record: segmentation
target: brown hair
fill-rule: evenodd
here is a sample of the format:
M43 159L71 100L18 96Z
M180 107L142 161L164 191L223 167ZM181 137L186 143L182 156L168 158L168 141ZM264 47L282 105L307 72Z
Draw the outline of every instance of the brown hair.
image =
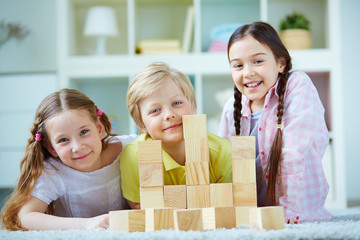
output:
M235 30L228 42L228 57L229 55L229 49L233 43L240 40L246 36L250 36L270 48L276 60L284 59L286 63L285 68L283 73L279 73L279 78L277 90L277 93L279 97L277 113L277 123L281 125L284 107L284 96L286 89L287 81L292 65L289 53L280 39L275 29L270 25L264 22L255 22L250 24L244 25ZM271 200L273 204L276 204L275 194L276 186L276 180L278 173L281 169L282 136L282 130L278 128L271 147L269 160L265 171L268 173L267 204ZM235 85L234 87L234 96L235 100L234 105L234 118L236 135L240 135L240 123L242 106L241 101L242 95Z
M98 108L90 98L84 94L74 89L63 89L59 91L51 94L42 101L37 109L34 122L30 130L30 134L23 159L20 164L20 176L17 185L9 199L2 209L1 218L3 228L10 230L28 230L21 226L20 220L18 216L19 211L29 198L34 188L36 181L44 169L44 163L51 155L48 151L45 145L45 141L47 141L46 125L46 121L55 115L62 111L72 109L85 110L89 112L93 121L96 122L98 118L97 112ZM106 134L106 136L102 139L103 149L105 148L111 136L115 136L111 132L111 123L105 113L101 113L100 120L104 126ZM39 141L35 141L35 134L40 133L43 139ZM50 204L46 212L50 214L53 212L53 204Z

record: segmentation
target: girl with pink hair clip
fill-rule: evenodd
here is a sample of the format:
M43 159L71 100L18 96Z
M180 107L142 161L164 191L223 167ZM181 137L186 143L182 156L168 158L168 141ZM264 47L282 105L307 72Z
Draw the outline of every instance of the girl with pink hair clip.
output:
M25 154L20 165L20 176L16 187L12 195L3 208L2 215L2 227L9 230L38 230L61 229L83 229L108 228L108 212L112 210L119 210L127 207L127 203L122 195L119 168L119 156L125 145L135 139L137 135L123 136L117 136L111 133L111 124L106 114L101 111L88 96L76 90L70 89L63 89L46 97L40 104L36 112L35 120L30 130L31 134L27 144Z

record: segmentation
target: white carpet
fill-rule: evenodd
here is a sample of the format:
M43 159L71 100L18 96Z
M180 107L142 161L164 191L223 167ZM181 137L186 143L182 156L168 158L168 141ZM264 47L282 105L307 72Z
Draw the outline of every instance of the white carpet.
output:
M239 239L243 240L252 239L360 239L360 207L346 209L342 211L333 212L333 216L332 220L325 222L307 222L297 225L286 225L286 229L274 231L265 231L255 232L250 230L249 227L244 226L232 229L220 229L202 232L189 232L166 230L153 232L139 233L127 233L115 232L107 230L90 230L76 231L72 230L64 231L35 231L23 232L19 231L15 232L0 230L0 239L13 240L21 240L25 239L46 240L78 239L85 240L101 239L110 240L140 239L153 240L157 239L192 240L213 240L224 239L228 240Z

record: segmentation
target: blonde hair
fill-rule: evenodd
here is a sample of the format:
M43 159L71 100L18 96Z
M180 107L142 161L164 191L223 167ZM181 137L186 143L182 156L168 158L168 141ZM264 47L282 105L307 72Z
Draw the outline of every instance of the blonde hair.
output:
M127 92L127 96L126 100L128 109L131 116L139 128L142 129L143 125L139 106L139 102L144 98L150 95L161 87L161 84L168 80L172 80L181 90L184 95L189 101L193 110L197 108L194 89L188 77L177 69L171 67L165 63L159 62L154 62L147 66L137 74L130 84Z
M97 112L98 108L90 98L84 94L74 89L63 89L59 91L48 95L40 104L37 110L33 124L30 130L30 134L23 159L20 164L20 176L16 187L9 199L4 206L1 213L1 219L3 227L8 230L28 230L21 226L20 220L18 216L19 211L29 198L34 188L36 181L44 169L44 163L51 155L45 146L45 142L48 138L46 131L46 121L51 118L56 114L65 110L75 109L88 111L93 121L96 122L98 118ZM100 119L105 128L106 136L102 139L103 149L105 148L111 136L115 136L111 132L111 124L106 114L102 112ZM50 214L53 212L53 204L50 204L46 212ZM41 141L36 141L35 134L41 134Z

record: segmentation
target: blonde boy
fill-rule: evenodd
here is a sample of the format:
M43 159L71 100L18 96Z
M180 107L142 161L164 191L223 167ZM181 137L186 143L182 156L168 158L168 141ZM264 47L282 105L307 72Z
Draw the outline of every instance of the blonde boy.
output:
M193 87L188 77L177 70L169 67L167 64L155 62L147 66L139 73L135 77L128 88L127 97L127 104L130 114L140 130L143 132L136 140L126 146L121 155L120 165L123 195L128 200L129 204L132 208L139 208L140 197L139 188L139 175L137 153L137 141L144 141L161 140L163 151L164 181L165 185L181 185L186 184L185 169L185 146L183 137L182 116L196 113L196 101ZM210 181L213 183L228 182L232 182L231 145L229 141L215 135L208 133L208 139L210 164Z

